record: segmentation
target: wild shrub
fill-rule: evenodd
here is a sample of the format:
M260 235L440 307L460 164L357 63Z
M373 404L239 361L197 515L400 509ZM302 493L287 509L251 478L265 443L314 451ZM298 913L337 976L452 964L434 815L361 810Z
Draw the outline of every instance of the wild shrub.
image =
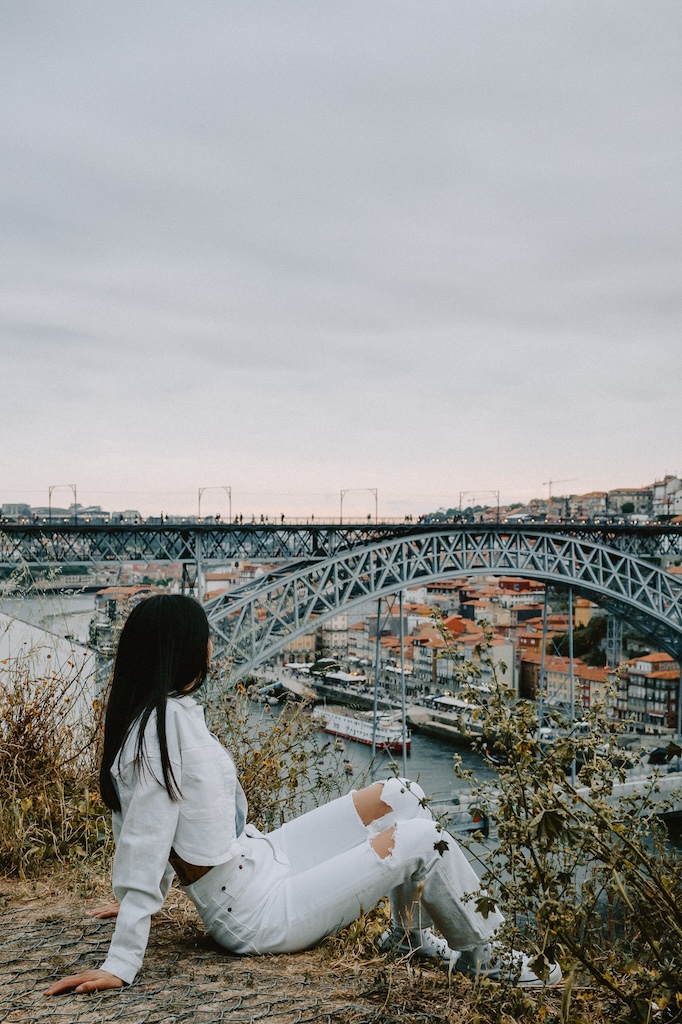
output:
M232 687L217 684L224 674L222 665L216 663L211 669L212 679L202 700L206 705L207 719L212 729L234 758L239 778L249 803L249 820L265 831L280 826L284 821L346 792L352 781L359 783L353 768L311 719L309 706L304 703L286 703L282 706L254 703L246 686L240 683Z
M96 741L99 710L91 695L88 666L74 657L62 658L45 644L29 646L25 643L0 663L0 870L25 877L37 872L48 860L90 859L109 850L111 839L107 812L99 799L96 778Z
M534 969L541 973L551 959L560 958L567 976L566 1015L573 983L586 979L614 1001L613 1020L648 1021L656 1011L662 1021L682 1018L682 858L669 841L659 816L669 805L658 799L663 775L653 769L638 789L619 797L628 769L609 710L609 698L585 711L579 729L556 710L549 711L558 738L553 743L540 743L537 705L530 701L519 701L496 673L489 651L491 634L475 653L478 663L492 675L493 687L487 695L471 683L480 678L481 668L472 662L459 666L466 699L477 704L477 717L500 763L494 784L474 787L481 802L487 805L496 823L499 842L490 849L482 880L505 910L509 937L534 951ZM679 762L682 749L671 743L669 757ZM488 896L481 898L482 910L486 908Z

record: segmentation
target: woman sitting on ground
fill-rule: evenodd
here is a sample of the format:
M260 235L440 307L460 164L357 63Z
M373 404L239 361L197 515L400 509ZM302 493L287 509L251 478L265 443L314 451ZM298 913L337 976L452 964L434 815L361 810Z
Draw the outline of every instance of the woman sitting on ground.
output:
M393 926L382 936L382 947L433 958L461 969L496 977L502 973L524 986L555 984L562 976L555 963L544 980L530 970L526 955L514 951L502 958L491 941L504 919L496 909L485 917L475 909L478 879L455 840L435 823L423 800L423 791L415 784L394 777L329 802L264 835L247 821L247 804L231 758L205 725L203 710L192 697L206 680L211 650L207 618L201 606L189 597L159 594L143 601L133 609L121 634L106 715L100 784L103 800L111 808L116 849L112 875L116 903L93 910L93 917L118 917L108 953L101 968L66 977L48 987L47 994L94 991L132 983L141 966L148 939L151 915L161 908L175 873L196 908L208 933L224 948L237 954L287 953L306 949L356 919L389 894Z

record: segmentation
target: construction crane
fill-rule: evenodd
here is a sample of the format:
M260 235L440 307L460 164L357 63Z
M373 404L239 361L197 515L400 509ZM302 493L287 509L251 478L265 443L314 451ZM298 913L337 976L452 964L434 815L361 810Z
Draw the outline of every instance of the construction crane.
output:
M564 478L559 480L551 480L543 482L543 486L548 486L547 518L549 520L552 514L552 488L553 484L567 482L571 482L579 478Z

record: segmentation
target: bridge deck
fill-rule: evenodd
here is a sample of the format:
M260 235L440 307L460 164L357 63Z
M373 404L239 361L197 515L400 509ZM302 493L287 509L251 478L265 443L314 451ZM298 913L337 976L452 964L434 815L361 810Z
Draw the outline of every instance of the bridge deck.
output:
M28 524L0 523L0 568L104 564L116 562L196 563L197 559L206 564L241 559L290 561L297 558L324 558L365 545L393 539L448 534L485 534L493 536L537 535L564 536L600 544L653 560L682 558L682 525L503 524L332 523L298 524L202 524L189 522L181 524Z

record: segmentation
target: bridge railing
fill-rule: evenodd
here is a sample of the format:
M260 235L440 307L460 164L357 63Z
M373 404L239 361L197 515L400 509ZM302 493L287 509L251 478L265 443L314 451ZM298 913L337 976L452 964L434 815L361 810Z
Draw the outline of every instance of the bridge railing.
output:
M156 526L176 527L201 525L242 526L280 525L295 526L359 526L368 524L393 526L409 524L439 526L458 525L505 524L511 526L539 527L546 526L584 526L673 527L681 524L670 522L670 517L652 518L646 521L629 519L625 516L563 517L553 515L551 519L530 516L517 519L491 513L453 515L441 518L435 515L410 513L396 516L368 514L363 516L330 514L295 516L283 514L248 513L226 518L219 516L180 516L122 518L107 516L39 516L29 519L25 517L0 517L0 528L14 527L107 526L115 527Z

